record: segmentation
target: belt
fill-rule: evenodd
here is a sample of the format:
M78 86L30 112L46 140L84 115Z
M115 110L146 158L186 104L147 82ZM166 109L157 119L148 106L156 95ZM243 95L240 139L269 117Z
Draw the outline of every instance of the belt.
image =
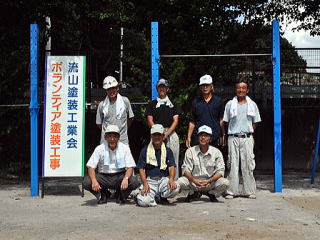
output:
M108 176L113 176L123 174L126 172L124 171L120 171L122 172L108 173L101 173Z
M248 137L253 136L253 133L248 133L246 134L230 134L227 136L231 136L241 138L250 138Z
M150 179L155 180L159 181L158 180L162 179L163 176L157 176L153 177L147 177Z

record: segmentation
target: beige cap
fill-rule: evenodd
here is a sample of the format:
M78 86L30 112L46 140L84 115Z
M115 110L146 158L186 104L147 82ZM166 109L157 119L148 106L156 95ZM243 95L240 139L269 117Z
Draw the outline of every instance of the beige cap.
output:
M158 133L163 134L164 132L164 127L160 124L156 124L152 126L151 129L151 134Z
M110 133L116 133L120 134L120 131L118 126L116 125L108 125L105 129L105 134Z

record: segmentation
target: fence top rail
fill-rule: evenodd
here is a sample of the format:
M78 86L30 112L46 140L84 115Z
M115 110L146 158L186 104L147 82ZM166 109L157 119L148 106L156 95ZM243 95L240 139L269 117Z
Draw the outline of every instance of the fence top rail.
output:
M271 56L272 54L267 53L263 53L261 54L223 54L205 55L160 55L160 57L165 58L170 58L187 57L242 57L259 56Z
M4 105L0 105L0 108L17 107L28 107L31 105L27 104L2 104ZM149 103L147 102L131 102L131 105L146 105ZM90 103L86 102L85 104L86 106L90 106L99 105L96 103ZM37 105L42 106L44 105L44 103L40 103Z

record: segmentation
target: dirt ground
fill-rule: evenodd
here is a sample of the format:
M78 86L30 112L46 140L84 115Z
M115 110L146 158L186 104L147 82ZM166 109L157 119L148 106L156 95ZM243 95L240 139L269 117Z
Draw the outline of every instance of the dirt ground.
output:
M46 185L46 194L44 198L36 197L30 197L30 189L24 185L13 185L1 184L0 189L0 239L45 239L54 240L67 239L72 240L91 239L179 239L192 239L196 240L205 239L287 239L294 240L309 239L320 240L320 182L319 173L314 186L310 186L310 174L304 173L290 173L283 176L284 189L282 193L273 193L273 175L256 175L258 191L256 200L237 198L230 200L220 198L220 203L211 203L207 197L203 197L198 201L185 204L183 193L171 201L170 206L162 205L152 208L143 208L136 206L132 199L125 205L118 205L112 200L105 205L97 205L94 197L87 191L82 199L80 181L48 181Z

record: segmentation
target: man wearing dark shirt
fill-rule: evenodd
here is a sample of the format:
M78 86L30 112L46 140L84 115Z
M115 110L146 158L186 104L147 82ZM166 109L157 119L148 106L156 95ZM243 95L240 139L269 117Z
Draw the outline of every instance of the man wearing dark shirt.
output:
M189 124L187 136L186 145L189 149L192 145L193 146L198 144L198 140L196 134L195 134L200 126L205 125L209 126L212 130L212 140L210 144L215 147L218 147L219 139L221 143L224 143L225 133L223 121L224 106L223 102L219 96L213 95L213 86L212 77L209 75L205 75L200 78L200 82L199 84L202 96L198 98L192 102L191 113L191 118Z
M147 123L151 128L155 124L161 124L165 129L164 133L164 137L165 145L172 150L175 162L177 169L175 176L175 180L177 180L179 171L178 172L179 160L179 138L175 130L178 124L179 118L179 112L177 106L171 101L167 95L169 90L168 81L164 79L160 79L157 83L157 87L158 97L147 105L146 112Z
M137 197L137 202L139 206L146 207L156 206L157 204L155 200L157 194L160 196L160 200L166 201L166 198L174 197L180 190L180 186L176 184L174 180L175 172L175 164L172 151L164 145L163 141L164 135L164 130L163 126L159 124L156 124L151 127L151 142L144 148L141 151L139 159L137 166L139 170L141 181L143 185Z

